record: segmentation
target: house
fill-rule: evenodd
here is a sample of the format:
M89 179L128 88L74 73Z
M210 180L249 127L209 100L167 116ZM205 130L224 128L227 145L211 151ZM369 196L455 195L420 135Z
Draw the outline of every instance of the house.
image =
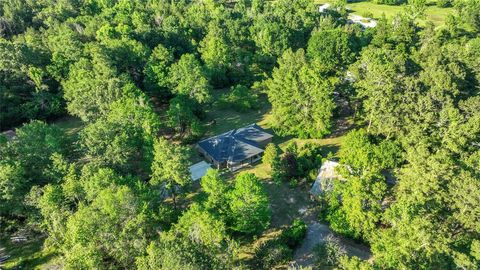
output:
M266 145L271 142L273 135L268 133L256 124L252 124L242 128L231 130L222 134L200 141L197 145L197 150L204 156L207 161L211 163L217 168L227 168L233 171L237 170L246 165L251 164L261 159Z
M334 161L326 160L322 165L320 169L317 177L311 188L310 193L312 196L317 197L333 189L333 181L337 179L341 179L341 175L336 172L336 168L341 164Z

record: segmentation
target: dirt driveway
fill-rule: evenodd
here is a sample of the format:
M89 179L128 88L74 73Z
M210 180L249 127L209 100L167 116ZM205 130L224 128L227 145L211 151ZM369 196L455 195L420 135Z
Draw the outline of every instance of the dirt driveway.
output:
M315 203L310 203L308 206L299 210L302 215L302 218L308 226L307 230L307 234L301 245L295 250L294 257L294 263L295 263L301 266L308 266L314 263L313 252L314 248L319 244L323 243L329 239L333 239L338 240L338 242L343 248L349 256L356 256L367 261L371 256L370 250L367 246L356 243L352 240L341 237L335 233L325 224L318 222L318 214L313 207Z

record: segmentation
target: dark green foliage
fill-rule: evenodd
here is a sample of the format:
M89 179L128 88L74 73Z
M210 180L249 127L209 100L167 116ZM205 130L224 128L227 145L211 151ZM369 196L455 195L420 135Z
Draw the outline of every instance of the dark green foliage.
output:
M230 207L229 214L229 218L232 224L231 230L246 234L254 234L259 233L268 227L270 223L270 211L268 203L268 198L260 181L254 174L248 173L244 173L237 176L235 182L235 186L229 194L229 203Z
M452 0L437 0L436 3L438 7L446 8L447 7L451 7L453 2Z
M285 153L273 159L271 163L272 171L272 178L276 181L295 181L292 183L295 187L295 183L299 180L309 176L314 170L315 177L322 160L321 149L319 145L312 143L307 143L298 147L296 143L294 142L287 146Z
M353 169L358 170L378 172L384 169L394 168L401 160L402 149L394 142L387 140L383 140L378 143L372 142L374 141L374 137L368 134L365 130L361 129L362 130L355 130L347 134L343 143L343 146L339 154L341 162L352 167Z
M321 146L314 143L307 143L302 145L296 150L297 160L298 172L300 177L307 177L312 170L317 172L321 165L322 161L322 150Z
M379 4L394 5L398 5L403 4L407 2L407 0L373 0L373 2Z
M261 243L255 252L254 262L256 266L261 269L271 269L277 266L285 263L291 260L295 249L301 242L305 236L307 231L307 226L301 219L295 219L292 224L277 237Z
M173 233L169 233L167 234L162 234L159 240L150 244L146 251L147 255L137 259L137 268L142 270L153 269L176 270L186 270L207 269L209 270L232 269L232 260L231 255L225 255L229 250L223 250L224 254L217 254L208 247L196 242L184 235L177 235Z
M16 42L0 39L0 53L3 57L0 61L0 129L6 129L9 127L20 124L30 119L41 119L46 120L62 114L64 111L61 94L57 88L58 84L49 78L46 71L42 60L44 55L42 51L38 51L32 46L20 42Z
M230 187L225 181L218 170L209 169L206 174L201 180L201 186L203 190L208 196L204 204L206 208L211 210L224 217L225 218L228 213L228 194Z
M20 166L24 168L24 172L28 178L39 183L41 183L46 180L44 172L51 163L51 155L55 153L63 154L67 152L66 145L67 141L65 139L63 132L58 128L39 121L33 121L16 130L16 137L13 141L8 142L5 149L0 149L1 152L5 151L3 155L3 161L8 162L18 162Z
M172 93L179 95L184 95L200 104L209 102L211 98L211 94L210 93L211 87L198 61L193 54L183 54L179 61L171 66L169 76L172 87Z
M251 90L245 86L241 85L236 85L230 89L230 92L223 95L219 101L222 108L232 108L237 111L241 112L245 112L254 109L258 108L258 95Z
M304 52L301 48L296 53L288 49L279 60L279 67L275 68L272 74L272 78L267 80L267 92L269 100L272 104L272 112L274 129L281 135L293 135L305 138L320 138L330 132L332 121L333 110L335 106L333 99L333 84L326 78L320 76L308 62Z
M280 241L284 243L289 247L292 249L296 248L302 241L304 238L307 232L307 226L304 221L299 219L295 219L290 227L283 231L280 237Z
M320 29L313 32L308 43L307 55L314 61L314 65L321 71L326 72L337 72L345 68L347 65L351 63L354 58L353 47L349 33L343 28L330 25L325 21Z
M168 126L175 129L181 136L185 136L188 138L195 138L201 135L203 130L199 119L196 113L198 113L198 104L193 100L183 95L180 95L170 100L169 108L167 112L167 121Z
M111 105L107 114L84 128L81 134L81 143L88 156L104 166L109 166L125 173L134 172L143 173L149 173L150 165L153 156L152 151L153 140L159 129L159 120L157 115L153 112L143 95L134 99L130 98L123 99L116 102Z
M64 264L69 268L105 268L118 267L125 268L134 263L135 257L142 254L147 245L146 239L154 233L153 226L156 222L155 209L159 204L160 194L149 188L141 181L133 177L122 177L110 169L99 168L94 165L86 165L79 175L73 167L64 172L62 184L48 185L39 192L34 192L33 196L43 218L42 227L50 235L46 243L56 248L65 255Z
M185 211L178 221L170 231L161 233L159 240L153 241L146 250L147 254L137 259L137 265L138 269L201 269L232 269L233 265L233 254L237 245L230 239L226 233L226 226L224 222L205 208L198 204L192 204L187 211ZM209 171L210 180L216 178L214 169ZM214 195L209 192L209 196Z
M99 59L95 62L84 58L72 65L69 72L68 79L63 83L64 91L64 97L67 102L67 108L70 114L80 117L83 121L92 121L107 114L109 110L110 104L124 97L129 97L139 95L139 90L133 86L126 76L117 77L117 71L113 68L104 62L104 59Z
M1 162L0 165L0 185L1 189L0 198L0 216L13 216L22 215L23 210L23 199L27 191L28 186L24 179L24 173L21 167L17 164L10 164Z
M260 269L271 269L275 266L290 261L293 255L293 250L286 245L286 244L279 241L274 240L270 240L262 243L256 251L254 261L256 262L256 266Z
M314 257L315 255L316 264L320 267L336 266L339 264L341 257L346 256L346 251L340 245L338 239L331 238L327 240L327 241L316 246L314 252L315 252Z
M169 79L168 74L170 65L172 64L174 60L173 53L162 45L157 45L159 46L155 47L146 64L144 72L145 74L145 87L151 94L160 96L169 94L168 90L169 84Z
M361 238L371 242L371 238L374 234L377 224L380 220L382 212L382 202L386 194L387 185L384 178L380 175L365 174L358 176L345 176L345 180L340 180L334 181L334 186L332 191L327 193L326 198L328 205L326 212L326 219L334 231L355 238Z
M25 220L28 216L33 217L32 210L25 202L27 195L33 186L43 186L49 183L53 183L60 180L52 176L49 171L51 167L55 165L54 156L67 153L68 149L68 143L65 139L63 132L54 126L50 126L40 121L33 121L16 130L16 138L0 146L0 169L1 173L0 182L1 189L0 194L0 208L1 222L18 218ZM12 227L20 227L23 223L19 221Z
M162 138L160 138L155 140L153 147L153 160L151 164L151 184L160 186L160 188L168 190L172 196L175 210L177 206L176 196L178 191L183 191L183 189L189 186L191 182L190 174L188 167L190 154L189 149L183 146L174 144Z
M320 16L313 2L306 0L291 1L285 0L274 2L266 2L262 4L253 5L258 11L262 10L255 18L254 24L251 30L256 47L260 50L262 56L267 57L279 57L289 48L296 49L304 47L312 30Z
M201 54L201 57L205 64L209 78L216 87L220 87L225 86L228 82L227 76L227 71L230 67L232 61L231 57L233 56L232 47L231 45L227 43L227 39L225 31L215 24L211 24L207 34L201 42L199 50Z

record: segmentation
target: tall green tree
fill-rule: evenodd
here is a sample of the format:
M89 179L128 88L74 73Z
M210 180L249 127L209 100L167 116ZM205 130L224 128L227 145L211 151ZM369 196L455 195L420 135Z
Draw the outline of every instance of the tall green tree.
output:
M174 62L174 57L172 51L166 48L161 44L155 47L147 62L144 70L145 78L145 84L146 90L151 92L157 94L165 95L169 93L168 89L169 85L169 69L170 65Z
M345 68L349 64L351 63L354 58L354 53L352 49L353 45L350 37L346 30L341 27L336 27L332 25L328 25L325 21L326 25L313 32L308 42L307 54L313 61L315 66L321 71L326 72L339 71Z
M159 137L154 144L154 157L151 169L152 173L151 178L151 183L154 185L159 185L163 188L167 189L171 194L173 199L174 207L177 208L177 200L178 190L185 188L192 182L189 170L189 152L187 148L183 146L173 144L165 139Z
M159 240L151 243L146 250L147 255L137 259L137 268L143 270L151 269L172 270L188 270L203 269L214 270L233 269L233 256L228 249L218 253L208 247L195 242L186 236L173 233L162 233Z
M109 166L125 173L135 172L148 175L153 157L153 141L159 130L160 124L158 117L153 111L143 95L136 98L127 98L114 102L109 108L108 114L88 125L81 131L81 143L87 154L94 161L105 166Z
M399 133L403 123L401 118L406 110L405 106L412 103L409 99L414 98L412 95L415 90L414 80L411 86L405 85L407 59L403 55L392 49L371 47L364 50L356 65L357 69L353 70L357 78L355 84L357 92L357 96L362 102L363 115L368 124L367 130L372 132L381 133L390 136L396 133ZM408 100L403 103L402 100Z
M260 181L254 174L248 173L244 173L237 176L235 180L235 185L233 190L229 194L230 199L229 203L230 207L229 217L231 220L231 229L235 231L247 234L253 234L261 232L269 226L270 222L270 214L268 198Z
M333 101L333 94L334 86L330 80L321 76L311 67L306 58L304 51L301 49L295 52L288 49L279 60L279 67L274 69L272 76L266 83L268 96L269 100L272 104L273 127L282 135L295 135L304 138L320 138L330 132L332 124L333 109L336 107Z
M169 76L172 87L172 92L175 94L184 95L194 100L200 104L206 103L211 100L211 87L205 74L199 62L193 54L185 54L181 56L180 60L172 65L170 69Z
M274 162L278 162L280 149L275 144L271 143L270 143L266 146L264 154L262 158L262 162L270 166L271 167L273 167Z
M204 204L206 208L214 211L221 215L226 215L228 210L228 195L229 187L223 178L218 170L213 169L209 169L206 174L202 177L201 182L201 186L204 192L207 194L207 198Z
M224 31L214 24L211 24L207 34L201 42L200 44L199 51L213 85L220 87L225 86L228 81L227 75L227 71L232 61L231 59L232 55L231 45L227 42Z
M281 56L284 52L290 48L296 50L305 46L309 36L320 16L314 3L306 0L290 1L282 0L274 3L270 2L258 3L252 3L252 9L259 12L255 14L253 25L251 29L252 38L260 52L262 56L274 59Z
M63 82L64 92L64 97L67 102L67 108L70 114L80 117L84 121L92 121L108 113L111 104L125 96L131 96L136 94L133 88L129 86L128 78L124 76L118 78L116 69L101 60L96 61L91 61L86 59L82 59L71 66L67 80Z
M202 128L200 120L197 116L198 112L200 109L198 103L191 99L183 95L179 95L171 99L167 113L167 122L170 127L175 129L180 135L185 136L196 137L201 134Z

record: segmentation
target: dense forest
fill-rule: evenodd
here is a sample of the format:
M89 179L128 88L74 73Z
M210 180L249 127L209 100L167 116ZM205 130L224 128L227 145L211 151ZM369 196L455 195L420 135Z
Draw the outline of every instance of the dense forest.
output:
M454 8L441 27L418 20L425 17L428 0L391 1L375 0L379 4L404 5L403 13L378 19L378 26L369 29L349 22L347 0L335 0L325 12L319 12L318 2L303 0L0 0L0 131L15 130L14 137L0 136L0 239L6 239L20 231L41 239L43 250L54 250L59 268L74 269L283 269L480 269L480 0L438 0L437 5ZM269 109L268 126L278 138L320 139L344 132L338 153L325 154L320 145L291 143L282 148L276 143L268 144L262 163L267 166L268 178L279 186L309 188L322 162L332 158L340 161L342 178L313 203L320 209L316 219L325 223L337 234L370 248L372 257L367 260L343 254L333 242L318 248L318 260L307 266L288 265L306 233L306 223L297 219L281 229L280 235L255 249L251 257L242 256L242 248L272 228L274 207L262 177L251 172L231 173L212 169L197 183L193 183L188 169L195 155L192 145L206 136L214 123L206 115L213 110L234 110L238 115L258 111L265 101ZM71 135L54 123L60 119L75 119L81 123L78 131Z

